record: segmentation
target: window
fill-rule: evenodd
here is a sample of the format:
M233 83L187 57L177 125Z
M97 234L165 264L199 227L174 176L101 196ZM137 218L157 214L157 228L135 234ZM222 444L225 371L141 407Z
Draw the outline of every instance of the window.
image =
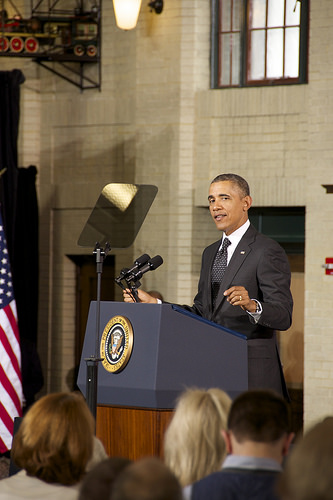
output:
M305 207L252 207L249 211L249 218L251 222L259 231L275 240L285 249L286 253L304 255L305 235Z
M308 24L308 0L213 0L212 7L212 88L243 86L300 83L306 83Z

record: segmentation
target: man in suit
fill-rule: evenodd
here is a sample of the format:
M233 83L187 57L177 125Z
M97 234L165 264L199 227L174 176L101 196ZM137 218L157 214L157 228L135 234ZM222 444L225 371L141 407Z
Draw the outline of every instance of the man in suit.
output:
M286 254L277 242L261 234L249 223L248 212L252 204L249 187L245 179L235 174L221 174L214 179L210 185L208 199L210 212L218 230L223 232L222 239L207 247L203 253L201 270L197 294L192 307L183 306L187 309L222 326L245 334L248 339L248 364L249 388L271 388L288 398L287 392L276 342L275 330L286 330L291 326L293 303L290 288L290 270ZM154 303L159 301L142 290L138 290L139 301ZM215 272L215 258L220 254L222 260ZM124 300L131 303L132 299L128 293L124 291Z

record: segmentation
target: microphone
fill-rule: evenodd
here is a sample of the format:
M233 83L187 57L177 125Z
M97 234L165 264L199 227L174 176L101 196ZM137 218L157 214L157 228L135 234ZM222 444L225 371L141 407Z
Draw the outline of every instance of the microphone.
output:
M123 268L121 271L120 275L116 279L117 282L127 278L127 276L130 276L150 260L150 256L148 254L144 254L135 260L133 267L129 268Z
M163 262L163 260L161 256L160 255L156 255L156 256L152 258L138 269L138 270L133 272L132 274L127 277L126 276L126 281L137 281L141 279L144 273L148 272L148 271L157 269Z

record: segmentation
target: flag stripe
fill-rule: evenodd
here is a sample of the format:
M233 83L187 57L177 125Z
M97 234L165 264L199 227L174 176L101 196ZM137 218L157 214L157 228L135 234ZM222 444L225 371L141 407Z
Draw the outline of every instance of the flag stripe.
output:
M12 300L7 307L4 308L10 324L11 326L11 330L13 333L17 342L18 342L19 345L19 331L17 323L17 319L16 304L14 300Z
M8 408L8 404L0 402L0 424L1 428L0 439L0 452L3 453L11 449L13 434L14 418L17 414L16 411L14 416L8 413L7 408ZM0 390L2 394L4 390L0 383Z
M12 433L13 429L13 420L6 410L6 409L0 401L0 408L1 420L8 430L9 433Z
M12 310L7 305L0 313L0 339L6 352L10 359L13 367L18 377L21 381L20 358L21 360L20 352L20 348L16 337L13 336L13 331L10 325L11 325L12 314L7 312ZM9 318L7 323L6 318Z
M7 446L1 437L0 435L0 453L5 453L10 447Z
M3 386L5 390L9 396L15 406L17 413L18 411L18 416L22 416L20 415L21 409L21 404L20 399L18 395L3 369L3 368L0 364L0 379Z

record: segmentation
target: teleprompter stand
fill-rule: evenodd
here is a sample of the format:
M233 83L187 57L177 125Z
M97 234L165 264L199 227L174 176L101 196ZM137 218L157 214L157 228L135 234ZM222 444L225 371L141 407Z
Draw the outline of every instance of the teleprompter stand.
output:
M110 183L104 187L83 229L78 241L79 246L94 248L93 252L96 257L97 287L95 339L95 352L85 358L86 366L86 401L94 417L96 418L98 378L98 364L103 359L99 356L100 322L101 280L104 260L112 248L127 248L132 244L143 222L158 191L157 186L115 183Z

